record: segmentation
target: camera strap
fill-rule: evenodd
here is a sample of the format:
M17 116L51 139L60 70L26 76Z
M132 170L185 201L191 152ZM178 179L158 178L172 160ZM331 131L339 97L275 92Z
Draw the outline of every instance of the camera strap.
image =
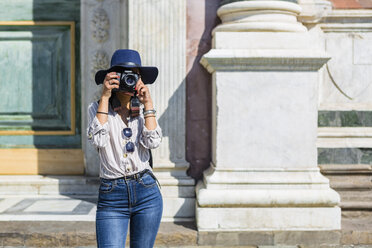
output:
M135 92L135 95L131 97L130 104L130 115L131 117L135 117L139 116L140 110L140 102Z

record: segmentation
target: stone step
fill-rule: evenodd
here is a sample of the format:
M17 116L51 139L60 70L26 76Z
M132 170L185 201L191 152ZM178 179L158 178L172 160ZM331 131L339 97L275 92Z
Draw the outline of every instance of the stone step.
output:
M81 195L96 195L98 191L99 181L99 177L71 176L52 176L30 175L0 175L0 194L4 195L9 194L13 195L16 194L21 195L25 194L34 195L50 195L57 194L72 195L76 194Z
M341 201L340 206L343 209L350 209L367 210L372 210L372 202L352 201L349 202Z
M344 210L350 209L357 210L372 210L372 166L368 164L319 164L322 173L330 180L330 186L334 189L340 194L341 200L340 207Z
M342 203L343 202L372 202L372 190L338 190L339 195L340 194Z
M37 195L53 195L57 194L70 195L97 195L99 184L99 177L73 176L59 176L23 175L0 175L0 194L4 195L8 194L12 195L17 194L22 195L26 194ZM161 185L163 194L169 197L194 198L195 196L195 191L194 187L195 183L193 179L188 177L171 177L173 176L166 177L162 174L159 174L158 179Z
M46 176L38 175L0 175L0 196L35 196L49 196L57 198L61 196L67 196L75 197L85 196L98 198L99 177L75 176L56 176L50 175ZM192 178L184 176L173 176L166 172L155 172L161 186L161 191L163 196L164 206L163 219L166 221L194 221L195 215L195 183Z
M341 240L341 244L346 245L346 244L353 245L372 245L372 211L364 211L346 210L342 210L342 230L343 234Z
M331 187L337 190L351 190L349 189L356 190L371 190L372 188L372 175L327 175L327 178L329 178Z
M325 175L330 181L331 187L337 190L345 190L349 189L356 190L372 190L372 166L368 164L319 164L320 172Z
M65 195L97 195L99 184L99 177L71 176L52 176L30 175L10 175L4 176L3 174L0 178L0 195L15 195L13 194L22 195L28 194L33 195L56 195L60 194ZM188 177L171 177L173 176L166 177L162 174L158 175L157 176L161 185L161 189L164 196L175 198L175 197L182 198L195 198L195 183L193 179Z
M331 174L372 174L372 165L366 164L319 164L319 167L322 173L326 175Z
M73 247L88 246L96 247L95 224L94 222L73 221L0 221L0 247L9 246L18 247ZM155 245L158 246L196 246L197 238L197 232L194 223L190 222L182 223L162 222L160 226ZM127 236L127 245L129 246L128 238Z

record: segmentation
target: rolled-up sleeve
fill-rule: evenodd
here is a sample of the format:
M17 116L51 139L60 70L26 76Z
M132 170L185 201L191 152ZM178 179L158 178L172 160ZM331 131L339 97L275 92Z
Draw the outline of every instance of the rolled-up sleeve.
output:
M143 129L140 138L140 142L144 147L148 149L152 149L156 148L160 145L162 138L162 131L160 127L157 122L157 125L155 129L153 130L151 130L147 129L145 125L143 123Z
M94 146L98 148L102 148L106 146L106 145L109 141L109 127L108 122L102 125L96 116L96 114L98 107L98 103L94 103L90 104L88 108L88 118L87 137L89 142Z

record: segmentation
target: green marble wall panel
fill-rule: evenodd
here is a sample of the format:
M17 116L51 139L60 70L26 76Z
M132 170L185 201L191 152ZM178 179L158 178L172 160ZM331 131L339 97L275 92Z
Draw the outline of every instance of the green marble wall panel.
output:
M0 103L0 130L70 130L70 115L70 33L69 26L24 26L20 25L11 27L3 25L0 30L0 71L3 77L0 81L0 98L7 100ZM75 135L0 135L0 148L28 147L45 148L81 148L81 117L80 104L81 100L80 67L80 0L11 0L9 1L0 1L0 21L14 22L19 21L73 21L75 25L75 86L74 90L75 94ZM8 88L13 85L12 91Z
M0 15L1 21L27 21L31 20L38 21L50 21L54 20L65 21L69 21L73 20L80 23L80 0L0 0Z
M321 127L372 127L372 111L318 111L318 126Z
M0 107L0 130L70 130L70 74L69 70L70 66L70 49L69 44L70 40L69 27L47 26L0 26L0 75L2 75L0 93L0 98L4 100Z
M372 164L372 148L318 148L318 164Z

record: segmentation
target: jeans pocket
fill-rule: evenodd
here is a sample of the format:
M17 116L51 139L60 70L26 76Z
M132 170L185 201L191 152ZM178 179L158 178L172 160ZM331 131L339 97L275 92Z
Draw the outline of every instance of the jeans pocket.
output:
M114 183L112 181L108 180L102 180L101 178L100 188L99 186L99 191L103 193L107 193L111 192L114 188Z
M142 186L147 187L147 188L152 187L156 185L156 180L148 173L147 173L141 177L139 181Z

